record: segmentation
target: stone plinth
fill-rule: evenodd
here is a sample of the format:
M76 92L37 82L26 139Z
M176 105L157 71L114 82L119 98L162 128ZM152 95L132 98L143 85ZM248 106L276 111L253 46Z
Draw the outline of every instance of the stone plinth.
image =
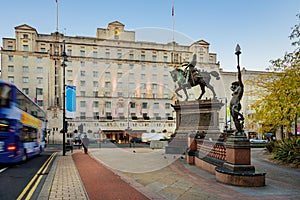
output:
M189 137L197 131L201 132L205 132L209 138L214 139L218 138L220 133L219 128L219 111L224 104L216 99L208 99L206 100L201 100L178 102L172 106L176 112L176 120L175 137L171 141L168 146L165 147L167 154L180 154L187 153L188 150L191 150L191 146L193 143L194 137Z
M216 170L216 177L217 181L227 184L239 186L256 187L265 186L265 173L255 173L255 167L251 165L251 154L250 143L248 139L244 136L232 136L227 139L225 147L226 147L226 161L222 166L216 167L215 172Z

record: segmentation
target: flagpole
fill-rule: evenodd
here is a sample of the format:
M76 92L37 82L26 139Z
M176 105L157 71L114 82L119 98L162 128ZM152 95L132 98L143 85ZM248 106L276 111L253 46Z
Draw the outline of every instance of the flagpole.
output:
M58 0L56 0L56 32L58 32Z
M172 52L172 63L176 62L175 61L175 53L174 55L175 48L175 44L174 29L174 2L173 0L172 9L172 43L173 47Z

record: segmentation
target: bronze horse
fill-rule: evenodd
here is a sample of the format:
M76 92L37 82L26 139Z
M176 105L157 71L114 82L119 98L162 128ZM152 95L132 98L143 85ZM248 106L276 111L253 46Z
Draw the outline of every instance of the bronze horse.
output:
M180 90L183 90L186 97L185 101L189 100L188 99L187 88L190 88L199 85L201 89L201 93L198 99L199 101L205 93L205 87L209 88L212 92L213 94L213 98L216 98L216 94L213 87L210 83L211 75L215 77L218 81L220 79L219 74L219 73L215 71L209 72L205 71L201 71L195 68L194 68L189 77L188 76L188 81L189 82L185 83L185 78L186 80L187 73L181 69L175 69L171 71L170 71L172 78L174 82L178 82L178 88L176 88L175 92L181 99L182 97L183 96L178 93Z

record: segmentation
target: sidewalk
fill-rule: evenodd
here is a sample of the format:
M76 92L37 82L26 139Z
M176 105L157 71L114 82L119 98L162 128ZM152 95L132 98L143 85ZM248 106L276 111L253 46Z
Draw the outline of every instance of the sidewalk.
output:
M279 166L267 161L261 149L254 149L252 152L252 163L258 170L267 172L266 181L266 186L257 188L240 187L227 185L216 182L215 176L199 169L197 167L185 164L184 160L179 155L165 155L163 150L137 149L101 148L103 149L91 149L88 155L83 154L81 150L75 150L73 154L68 152L66 156L59 155L55 160L39 198L41 199L134 199L201 199L300 199L300 170Z

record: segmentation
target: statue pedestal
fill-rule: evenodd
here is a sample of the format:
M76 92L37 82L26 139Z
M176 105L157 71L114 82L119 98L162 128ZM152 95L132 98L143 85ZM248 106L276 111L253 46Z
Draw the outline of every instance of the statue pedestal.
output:
M226 162L220 167L216 167L215 172L216 170L216 179L220 182L227 184L241 186L256 187L265 186L265 173L255 173L255 167L251 165L251 152L250 143L246 136L232 136L227 139L225 146L226 146Z
M224 104L216 99L209 99L205 100L199 100L191 101L177 102L173 107L176 112L176 122L175 137L173 137L171 141L165 149L167 154L182 154L187 153L187 150L192 150L190 147L191 143L194 139L194 135L198 132L205 132L207 138L209 138L212 140L218 140L220 134L219 125L219 112L221 108Z

